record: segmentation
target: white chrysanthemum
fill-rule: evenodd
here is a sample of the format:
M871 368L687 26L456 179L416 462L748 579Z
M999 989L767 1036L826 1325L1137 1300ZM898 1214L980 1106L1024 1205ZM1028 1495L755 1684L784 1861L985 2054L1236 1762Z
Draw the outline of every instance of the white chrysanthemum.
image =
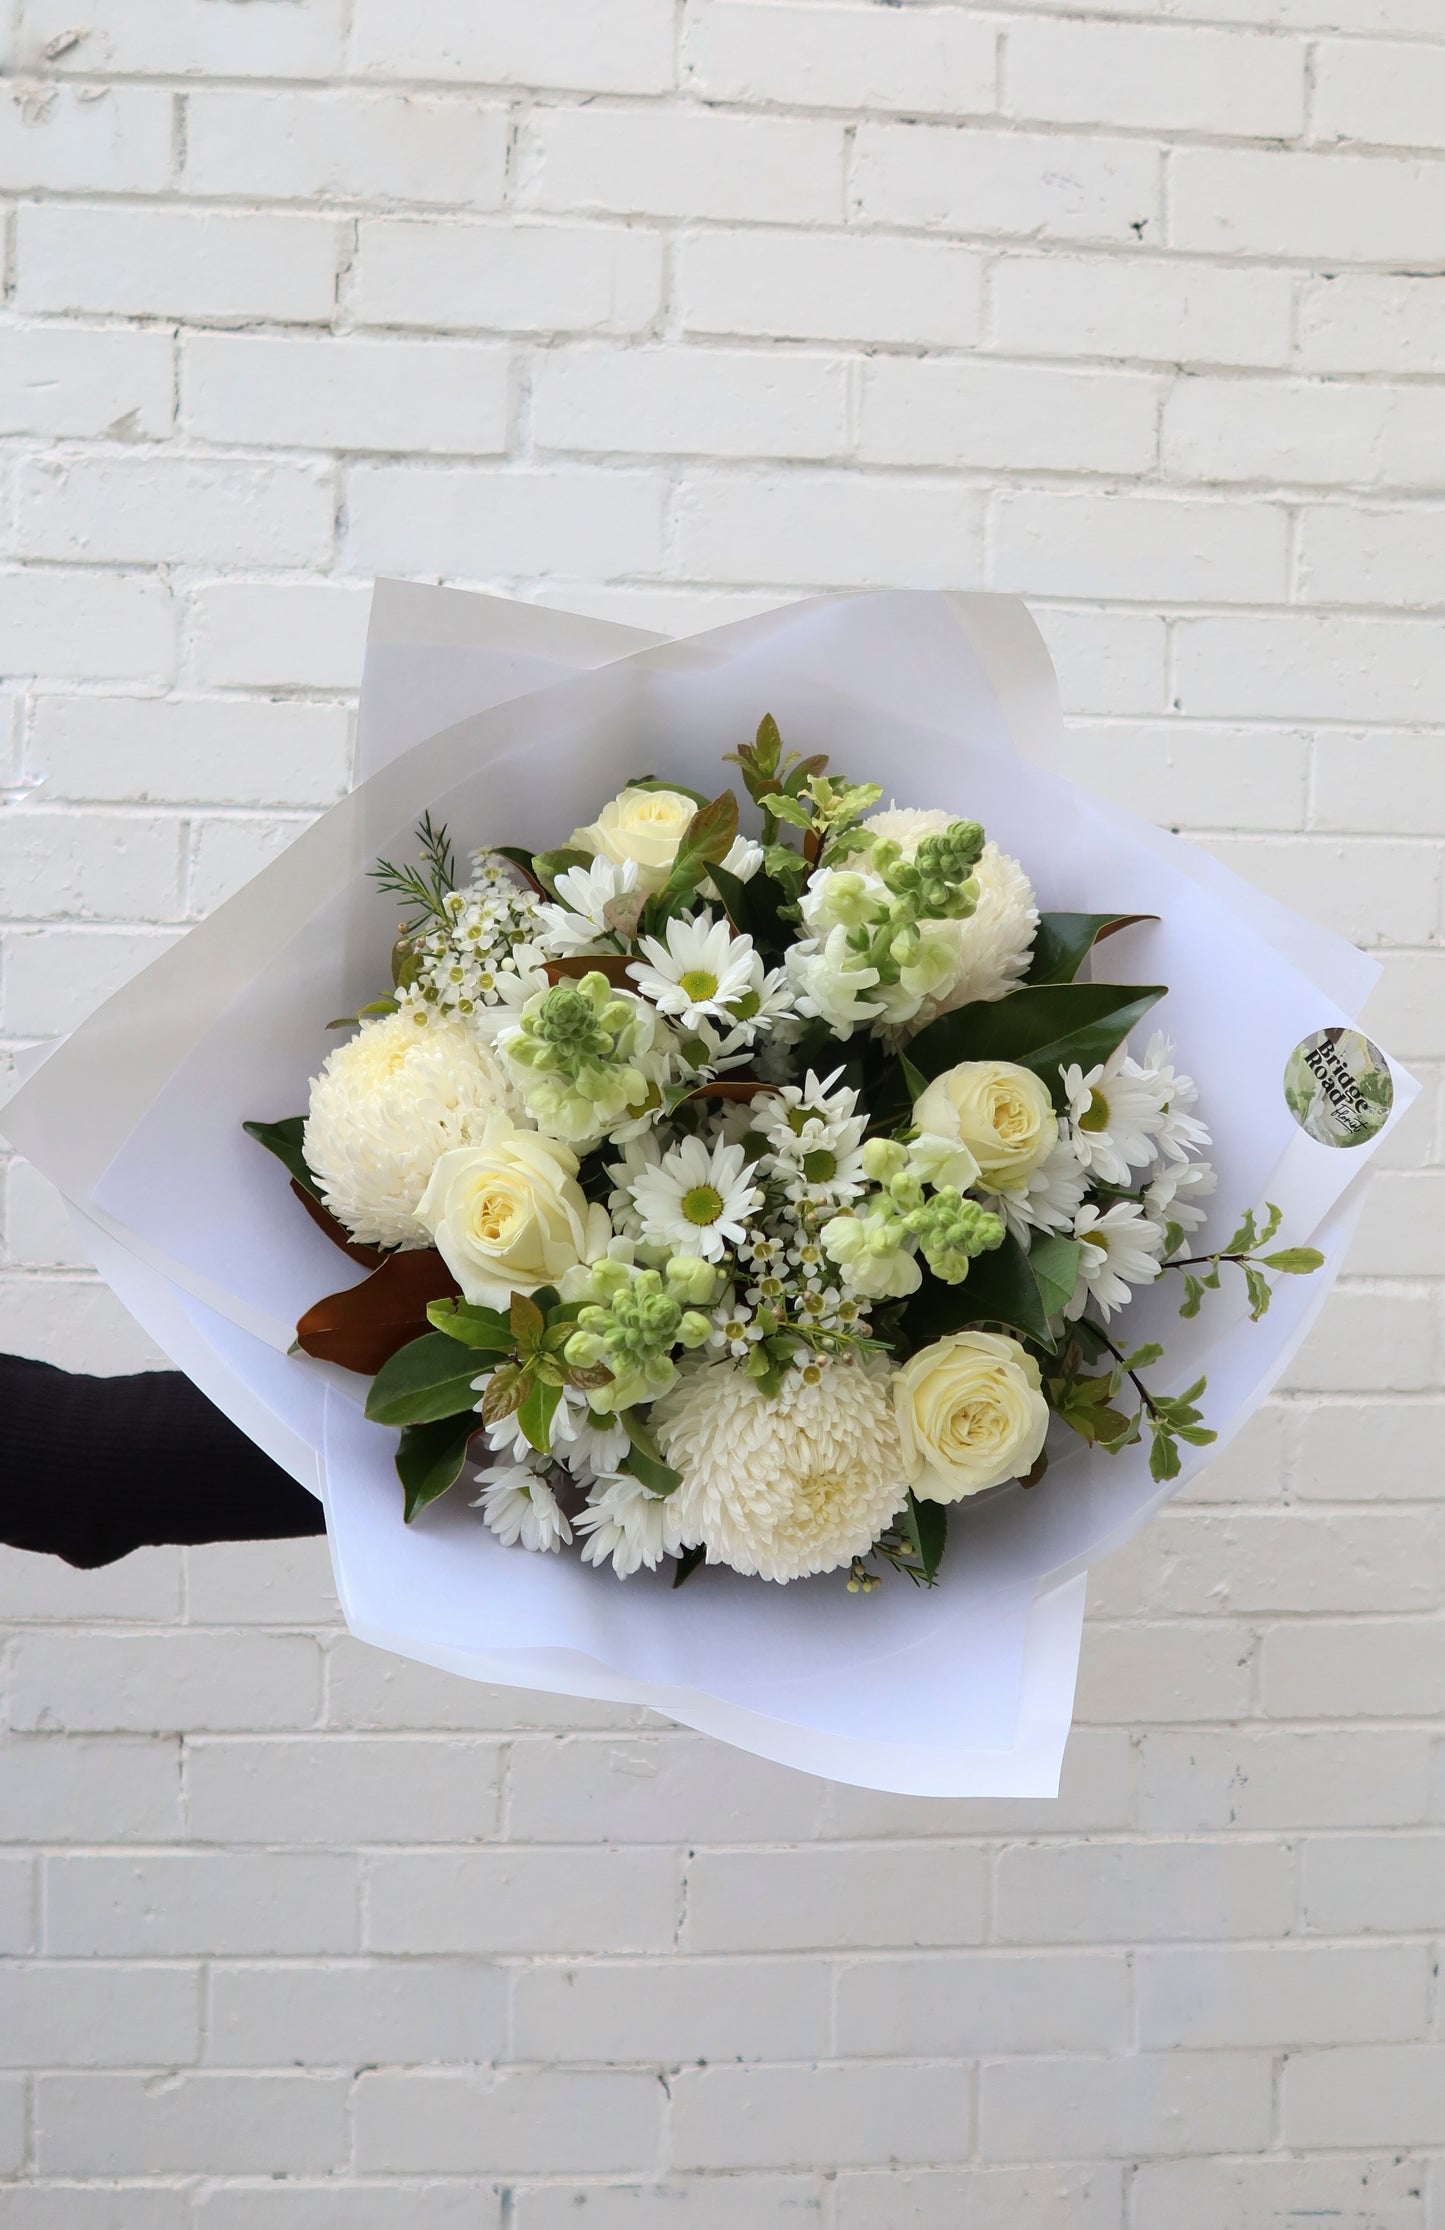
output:
M737 1018L731 1010L749 997L760 999L765 973L750 936L735 936L726 918L715 923L705 912L693 919L675 917L666 924L663 940L648 935L639 941L646 960L632 963L628 970L642 996L668 1016L678 1018L685 1029L694 1030L709 1019L728 1029Z
M1160 1274L1163 1234L1160 1226L1147 1216L1136 1201L1117 1201L1102 1214L1093 1203L1082 1208L1075 1220L1073 1235L1084 1243L1078 1281L1067 1312L1071 1317L1080 1313L1088 1296L1093 1298L1105 1319L1131 1300L1133 1287L1153 1282Z
M484 1521L506 1547L520 1544L524 1549L546 1553L571 1542L573 1532L547 1481L527 1464L498 1465L476 1475L484 1491L473 1506L483 1510Z
M1206 1222L1208 1209L1200 1203L1216 1192L1217 1174L1210 1164L1201 1161L1187 1164L1175 1162L1163 1165L1143 1195L1145 1210L1164 1227L1173 1222L1183 1233L1192 1233Z
M653 1571L664 1558L678 1556L682 1543L675 1495L659 1497L650 1493L639 1480L625 1473L599 1478L584 1509L576 1519L576 1532L586 1536L582 1559L597 1566L610 1559L617 1577L626 1578L643 1566Z
M798 1371L789 1371L777 1396L769 1396L746 1372L720 1361L689 1369L651 1410L649 1420L667 1460L683 1477L673 1496L683 1541L704 1546L708 1561L781 1583L834 1569L867 1552L904 1500L907 1486L885 1370L836 1364L813 1386Z
M1150 1038L1142 1063L1125 1060L1124 1074L1147 1079L1161 1100L1161 1115L1157 1127L1158 1146L1174 1161L1184 1163L1191 1152L1201 1152L1212 1143L1208 1127L1191 1112L1197 1104L1198 1092L1193 1079L1174 1070L1174 1046L1162 1031L1155 1031Z
M440 1156L481 1137L488 1115L498 1108L520 1117L519 1101L494 1053L463 1026L432 1018L424 1007L411 1007L370 1023L331 1053L311 1088L303 1151L329 1209L358 1242L389 1247L417 1248L433 1244L415 1212Z
M719 1142L709 1151L698 1137L687 1137L670 1149L656 1166L643 1170L629 1186L640 1219L642 1240L714 1261L720 1260L728 1243L740 1244L745 1236L746 1218L763 1204L763 1192L754 1184L743 1147Z
M959 957L959 972L942 996L925 997L909 1029L919 1029L940 1014L972 1002L998 1000L1017 988L1026 976L1039 918L1033 888L1020 863L991 842L986 844L973 873L980 890L974 913L964 920L939 925L955 940Z
M897 806L896 802L890 802L890 807L867 816L861 824L873 841L890 840L899 844L906 859L913 860L924 836L944 833L952 824L955 817L942 809L919 809Z
M1075 1063L1062 1070L1068 1118L1067 1135L1079 1162L1099 1181L1128 1188L1132 1184L1131 1170L1149 1165L1155 1160L1158 1135L1163 1116L1163 1099L1157 1083L1126 1058L1123 1047L1086 1073Z
M1067 1137L1061 1136L1043 1162L1034 1169L1020 1190L986 1198L986 1204L1005 1219L1009 1231L1027 1249L1033 1231L1048 1234L1070 1229L1086 1195L1090 1182Z
M539 903L535 910L538 924L537 943L549 954L566 955L609 942L613 932L605 916L606 905L636 889L638 874L636 861L615 862L600 854L584 866L571 867L558 877L555 885L560 903Z

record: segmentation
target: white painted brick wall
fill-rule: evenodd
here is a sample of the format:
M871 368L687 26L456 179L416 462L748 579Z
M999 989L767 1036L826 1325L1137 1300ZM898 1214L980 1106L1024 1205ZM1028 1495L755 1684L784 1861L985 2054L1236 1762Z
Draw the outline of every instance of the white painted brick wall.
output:
M0 2221L14 2230L782 2230L1445 2230L1445 1771L1445 1527L1441 1520L1445 816L1445 14L1430 0L493 0L0 0L0 1057L69 1026L342 792L371 573L450 579L663 626L698 626L816 588L879 583L1007 587L1029 595L1058 662L1083 774L1382 955L1376 1026L1425 1079L1326 1318L1243 1443L1094 1577L1075 1733L1059 1804L929 1804L826 1788L623 1710L472 1687L361 1647L342 1628L319 1542L146 1552L98 1574L0 1553ZM47 1188L11 1164L0 1199L0 1343L106 1371L157 1359L76 1257Z

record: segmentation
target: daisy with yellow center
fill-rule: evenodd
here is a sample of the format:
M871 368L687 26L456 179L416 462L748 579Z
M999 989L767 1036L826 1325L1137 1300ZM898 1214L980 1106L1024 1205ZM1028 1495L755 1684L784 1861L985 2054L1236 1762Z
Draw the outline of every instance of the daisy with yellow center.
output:
M715 922L704 912L693 919L675 918L666 924L664 941L650 935L639 940L647 960L632 964L629 971L641 995L665 1014L680 1019L686 1029L695 1031L708 1020L725 1026L757 1015L764 987L764 968L749 936L734 935L726 919Z
M746 1218L763 1205L763 1193L753 1182L743 1147L719 1141L709 1150L698 1137L687 1137L633 1180L630 1187L645 1242L692 1254L714 1263L721 1259L728 1245L738 1246L746 1236Z

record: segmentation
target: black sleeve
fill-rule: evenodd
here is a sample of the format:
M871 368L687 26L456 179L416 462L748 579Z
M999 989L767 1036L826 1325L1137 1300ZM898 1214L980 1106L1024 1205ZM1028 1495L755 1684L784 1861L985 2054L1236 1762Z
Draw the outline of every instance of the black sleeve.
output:
M71 1374L40 1362L0 1354L0 1543L53 1554L80 1568L105 1565L144 1545L297 1537L325 1532L321 1504L258 1448L180 1373L166 1371L107 1378Z

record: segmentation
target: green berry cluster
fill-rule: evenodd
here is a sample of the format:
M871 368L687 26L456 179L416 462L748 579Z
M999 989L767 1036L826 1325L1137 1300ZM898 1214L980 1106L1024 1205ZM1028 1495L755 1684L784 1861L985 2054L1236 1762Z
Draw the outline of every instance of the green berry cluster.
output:
M593 1409L617 1411L657 1399L675 1381L674 1347L698 1348L710 1336L711 1320L690 1303L711 1299L716 1279L712 1266L693 1256L674 1256L662 1271L609 1261L594 1266L590 1287L597 1297L579 1309L577 1325L564 1350L567 1362L581 1369L603 1366L612 1372L612 1384L590 1394Z

